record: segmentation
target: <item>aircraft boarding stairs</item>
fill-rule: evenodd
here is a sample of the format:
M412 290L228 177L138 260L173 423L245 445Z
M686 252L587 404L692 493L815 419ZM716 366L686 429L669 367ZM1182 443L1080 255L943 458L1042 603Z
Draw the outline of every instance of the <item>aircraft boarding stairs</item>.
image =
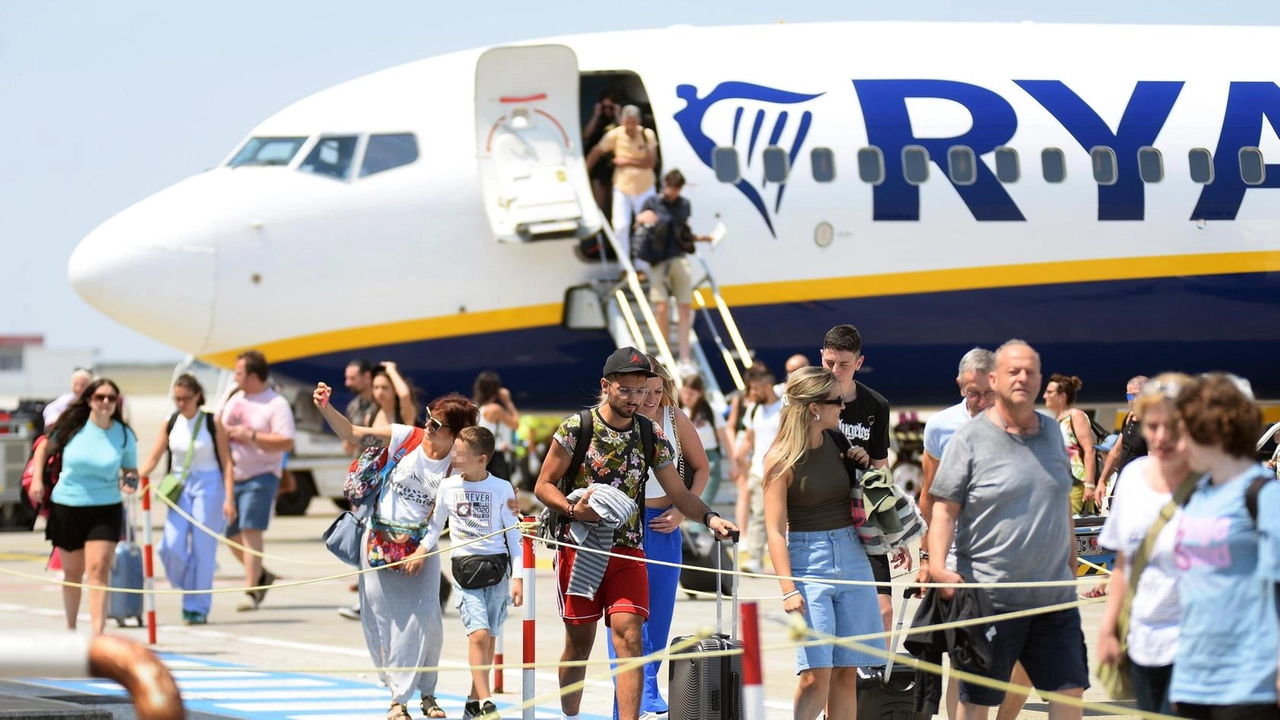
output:
M678 385L682 381L673 350L678 329L675 304L669 303L671 337L660 337L655 311L648 298L647 284L642 283L631 260L618 251L619 244L608 222L601 222L602 232L615 251L622 274L620 280L600 280L593 284L570 289L566 296L566 324L572 328L574 312L598 313L615 342L615 347L632 346L654 355L675 375ZM693 363L705 383L707 400L718 413L726 406L725 393L717 379L716 362L723 363L734 386L740 390L746 388L742 373L753 364L752 356L741 336L728 305L723 299L709 266L700 255L692 255L694 278L701 269L702 277L694 283L695 324L700 315L715 348L705 348L691 328L690 345ZM714 321L713 307L728 335L728 344ZM612 262L605 260L606 271Z

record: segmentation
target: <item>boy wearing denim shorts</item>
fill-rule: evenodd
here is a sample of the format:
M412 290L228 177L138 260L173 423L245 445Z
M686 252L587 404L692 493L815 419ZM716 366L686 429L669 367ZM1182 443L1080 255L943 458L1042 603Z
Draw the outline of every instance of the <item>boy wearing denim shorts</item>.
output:
M463 714L464 719L501 720L491 697L488 668L494 660L494 634L500 632L507 616L508 601L518 608L523 603L523 580L518 574L511 578L515 558L520 556L521 537L510 504L514 499L514 489L508 480L492 476L485 469L495 450L495 438L489 429L472 426L459 431L453 452L453 468L456 474L441 482L434 511L423 547L432 547L438 539L447 519L450 523L453 546L451 552L455 606L459 611L469 638L469 661L472 666L472 685Z

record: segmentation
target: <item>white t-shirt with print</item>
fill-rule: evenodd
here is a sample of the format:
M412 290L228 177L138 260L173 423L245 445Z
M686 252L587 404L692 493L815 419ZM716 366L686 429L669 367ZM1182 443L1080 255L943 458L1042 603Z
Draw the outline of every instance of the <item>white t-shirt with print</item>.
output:
M434 509L441 481L448 475L452 459L448 455L438 460L430 459L425 452L427 445L425 437L422 444L402 457L391 472L380 494L377 510L378 519L402 525L426 525ZM407 425L393 424L391 441L388 450L391 459L397 450L408 438L413 428Z
M522 556L520 531L516 525L517 520L508 503L516 496L510 481L490 475L481 481L466 481L459 474L444 479L439 485L438 500L424 544L438 540L447 519L450 523L452 543L451 555L494 555L508 553L514 568ZM507 527L506 533L483 537L499 531Z
M1138 581L1136 594L1131 608L1128 644L1129 655L1133 662L1146 667L1158 667L1172 664L1176 655L1181 617L1177 587L1178 570L1175 563L1174 550L1181 513L1180 508L1160 532L1144 571ZM1145 474L1156 461L1148 456L1131 461L1123 470L1111 503L1110 515L1099 537L1099 545L1107 549L1124 553L1127 567L1170 498L1171 494L1154 491L1148 484Z

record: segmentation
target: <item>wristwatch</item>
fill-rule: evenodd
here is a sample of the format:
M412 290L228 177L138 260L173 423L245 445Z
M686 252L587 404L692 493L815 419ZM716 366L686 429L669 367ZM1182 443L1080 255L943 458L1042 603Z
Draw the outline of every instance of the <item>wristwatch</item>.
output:
M705 526L709 528L709 520L713 517L720 517L720 513L710 510L704 514L702 521Z

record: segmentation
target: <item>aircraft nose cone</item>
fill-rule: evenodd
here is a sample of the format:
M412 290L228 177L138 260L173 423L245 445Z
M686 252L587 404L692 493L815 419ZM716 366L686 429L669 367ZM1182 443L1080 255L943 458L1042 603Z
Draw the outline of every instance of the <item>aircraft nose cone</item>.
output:
M200 351L211 327L215 294L216 234L207 212L208 195L198 202L201 179L199 175L152 196L109 219L84 238L74 250L68 264L68 280L79 295L98 310L125 325L190 353Z

